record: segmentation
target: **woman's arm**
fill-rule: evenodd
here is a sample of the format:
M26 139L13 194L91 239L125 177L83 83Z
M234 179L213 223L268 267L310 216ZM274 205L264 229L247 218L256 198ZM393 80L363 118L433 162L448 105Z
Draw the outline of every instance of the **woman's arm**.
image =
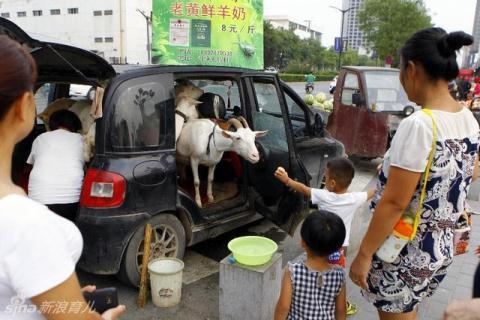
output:
M444 320L471 320L478 319L478 315L480 312L480 299L476 299L466 300L456 300L449 304L444 314Z
M122 305L107 311L101 316L97 313L91 311L88 305L85 301L76 275L74 272L69 278L59 285L51 289L46 292L32 298L32 301L42 313L47 320L97 320L101 319L112 320L116 319L125 312L125 307ZM67 307L60 311L59 308L54 308L60 305ZM46 305L53 306L51 309L44 308Z
M346 306L346 287L344 284L342 288L339 293L340 294L336 297L335 304L335 319L338 320L345 320L346 318L347 307Z
M350 277L354 283L363 288L367 288L367 275L371 265L371 260L373 255L392 232L394 227L411 201L416 188L423 173L414 172L396 167L391 167L386 187L383 195L376 208L366 234L363 240L358 254L353 263L350 270Z
M279 299L277 305L275 309L275 313L274 320L283 320L287 319L289 313L292 297L292 286L290 274L288 268L285 268L284 275L282 282L282 286Z

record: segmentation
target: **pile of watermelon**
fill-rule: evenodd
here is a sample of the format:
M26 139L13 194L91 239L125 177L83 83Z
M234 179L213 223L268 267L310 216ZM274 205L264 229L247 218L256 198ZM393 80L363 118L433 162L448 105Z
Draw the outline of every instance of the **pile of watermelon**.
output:
M305 103L310 106L328 112L332 112L333 110L333 99L327 100L327 96L323 93L319 93L315 96L311 94L309 94L305 95L304 100Z

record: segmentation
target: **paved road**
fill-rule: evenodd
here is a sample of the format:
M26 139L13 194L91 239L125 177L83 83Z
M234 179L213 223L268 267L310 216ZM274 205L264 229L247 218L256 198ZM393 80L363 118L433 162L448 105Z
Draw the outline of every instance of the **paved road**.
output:
M330 81L323 81L319 82L315 82L315 88L313 94L318 94L316 93L322 92L328 95L329 95L329 85ZM305 82L291 82L287 84L290 85L299 95L303 97L305 94Z
M143 311L136 307L137 290L125 286L112 276L97 276L79 272L80 279L82 284L96 284L98 288L113 286L118 287L120 301L127 305L128 313L123 319L147 320L158 319L183 319L187 320L208 319L218 319L218 262L228 255L227 243L233 238L244 235L259 235L269 237L278 243L280 251L283 255L283 264L303 253L300 244L299 229L292 238L266 219L228 233L195 246L187 251L185 259L186 268L184 274L184 284L181 304L177 307L165 309L156 309L150 301ZM354 160L357 170L355 178L351 186L351 191L360 191L373 186L375 175L375 171L378 161L366 161ZM352 230L352 243L360 241L363 230L368 223L369 213L364 210L356 218L354 225L359 227Z

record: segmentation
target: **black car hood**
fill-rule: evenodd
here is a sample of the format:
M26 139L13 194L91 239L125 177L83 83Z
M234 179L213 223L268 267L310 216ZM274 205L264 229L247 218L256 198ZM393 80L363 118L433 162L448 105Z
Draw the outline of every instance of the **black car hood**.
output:
M112 66L106 60L92 52L80 48L62 44L42 41L31 38L28 34L15 24L7 19L0 17L0 34L5 34L21 44L28 49L36 61L38 69L38 82L66 82L87 83L89 82L71 67L73 66L91 80L96 81L102 81L114 77L116 73Z

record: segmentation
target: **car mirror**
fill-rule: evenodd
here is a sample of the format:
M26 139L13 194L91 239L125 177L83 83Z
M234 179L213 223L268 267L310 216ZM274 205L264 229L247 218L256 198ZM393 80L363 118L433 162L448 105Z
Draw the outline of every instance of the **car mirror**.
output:
M352 96L352 104L358 107L365 106L365 100L362 95L361 93L353 93Z

